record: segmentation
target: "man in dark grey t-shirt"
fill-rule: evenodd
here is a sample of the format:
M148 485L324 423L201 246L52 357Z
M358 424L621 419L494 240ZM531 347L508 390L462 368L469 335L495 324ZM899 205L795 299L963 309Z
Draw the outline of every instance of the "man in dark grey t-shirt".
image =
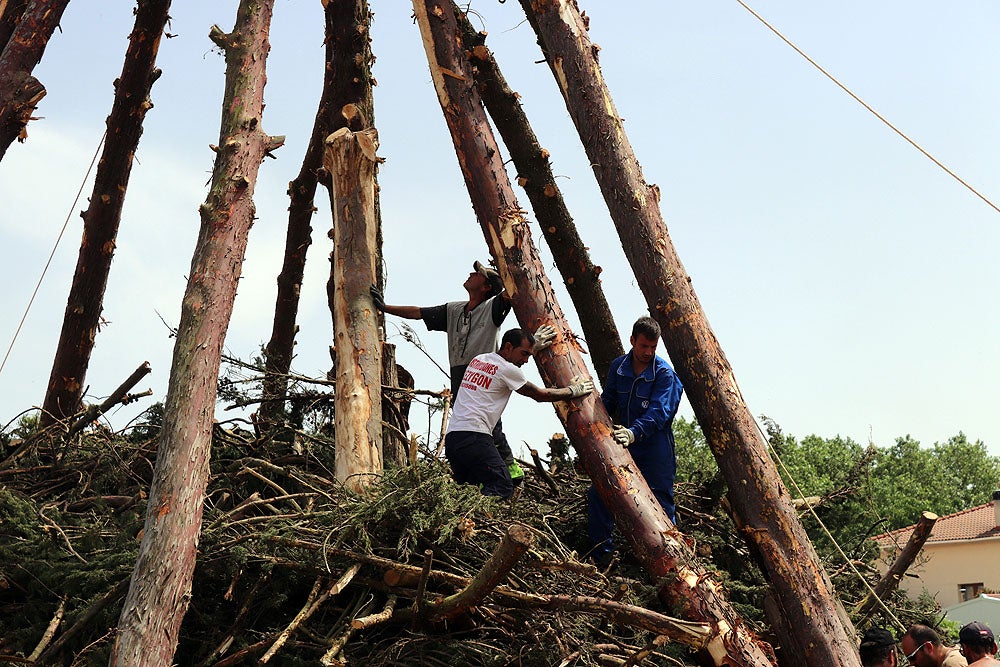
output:
M498 348L500 328L511 309L511 302L504 291L502 280L495 269L476 261L471 272L463 285L469 296L468 301L457 301L431 307L385 305L382 294L373 286L372 295L374 305L385 313L409 319L421 319L429 331L445 331L447 335L452 397L456 399L460 384L470 360L481 354L495 352ZM512 476L523 476L515 461L499 422L494 432L495 442L501 455L511 468Z

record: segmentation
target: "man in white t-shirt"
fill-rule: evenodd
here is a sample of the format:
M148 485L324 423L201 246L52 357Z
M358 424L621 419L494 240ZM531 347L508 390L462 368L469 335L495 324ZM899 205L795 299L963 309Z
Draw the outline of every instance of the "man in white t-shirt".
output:
M536 333L539 342L531 335L520 329L511 329L504 334L498 351L479 355L470 361L464 374L456 397L453 414L445 437L445 453L457 482L479 485L485 495L495 495L506 499L513 494L513 486L508 468L494 444L493 431L513 391L539 402L551 402L574 399L592 392L594 388L593 381L575 378L569 387L561 388L539 387L527 381L521 368L533 354L551 345L555 332L551 327L544 325Z

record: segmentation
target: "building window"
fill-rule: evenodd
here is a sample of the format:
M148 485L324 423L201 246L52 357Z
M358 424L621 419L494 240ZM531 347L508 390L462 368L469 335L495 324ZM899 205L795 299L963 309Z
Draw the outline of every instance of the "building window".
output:
M961 584L958 586L959 590L959 598L961 602L964 602L979 597L984 588L984 584L980 582L978 583L971 583Z

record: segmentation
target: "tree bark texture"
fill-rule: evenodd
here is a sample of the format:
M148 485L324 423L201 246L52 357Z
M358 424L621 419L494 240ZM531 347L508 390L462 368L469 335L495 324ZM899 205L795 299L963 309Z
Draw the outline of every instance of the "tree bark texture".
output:
M870 591L857 606L855 610L855 616L860 619L865 619L877 610L879 606L879 599L883 600L892 592L897 589L902 578L919 553L930 536L934 525L939 517L932 512L924 511L906 544L886 573L874 587L874 596Z
M850 622L841 617L833 588L794 510L758 428L742 398L732 370L709 325L660 215L658 186L646 183L597 63L598 48L590 41L586 23L574 0L521 0L582 140L637 281L652 314L662 327L664 342L728 485L730 501L741 522L744 539L760 556L790 631L781 636L782 649L801 664L859 665Z
M15 139L26 136L25 129L38 102L45 94L44 86L30 74L42 57L47 43L58 24L69 0L30 0L0 55L0 160L4 157L7 149Z
M409 441L406 435L409 428L409 409L413 395L404 390L414 388L413 377L395 361L395 345L382 342L382 386L383 453L385 466L401 467L407 464Z
M431 621L454 618L466 614L474 607L480 604L496 587L504 582L512 569L520 559L534 545L534 536L528 528L515 524L510 526L496 549L467 587L454 595L442 599L428 606L425 611L426 620Z
M476 32L466 15L453 5L467 52L474 65L473 72L482 100L510 155L517 171L519 184L524 188L538 223L577 313L598 379L603 383L607 377L612 361L624 353L620 336L600 282L601 268L594 265L558 187L551 169L548 151L541 147L515 92L509 87L493 55L485 45L486 33Z
M261 415L264 424L278 424L284 420L284 403L293 353L297 314L307 251L312 242L310 221L315 210L314 201L318 179L317 174L322 165L325 137L344 126L356 131L374 125L371 66L373 59L370 43L370 15L367 0L324 2L326 49L323 88L310 139L299 174L289 184L290 204L283 265L277 279L277 293L272 332L265 349L266 362Z
M109 410L120 403L128 402L127 398L128 392L132 390L139 381L151 372L151 368L148 362L144 362L117 388L101 403L90 406L86 412L70 426L67 432L67 438L80 432L88 425L98 419Z
M521 326L532 333L542 324L551 324L559 333L553 345L535 358L546 386L566 386L574 375L587 373L578 344L571 333L544 271L526 221L514 195L458 37L454 12L440 0L414 0L415 13L428 57L432 77L475 210ZM661 588L661 597L687 620L709 624L712 630L705 644L715 665L771 665L768 646L758 644L726 599L720 586L695 562L693 554L653 496L626 449L616 444L611 436L611 421L598 397L593 395L554 404L558 414L599 494L618 521L618 526L652 579L666 582Z
M168 15L171 0L140 0L121 75L117 81L114 101L107 123L107 135L97 171L88 209L83 213L84 229L77 262L40 418L42 427L46 427L75 413L80 405L89 363L100 321L105 293L134 155L142 133L142 124L147 111L153 106L149 98L152 85L161 73L154 66L159 44Z
M170 665L176 648L180 626L189 602L211 454L211 436L221 352L230 319L254 211L252 197L259 167L265 155L282 144L283 138L266 136L261 127L269 28L274 0L241 0L232 33L226 34L215 25L210 32L211 39L224 51L227 65L219 144L209 195L200 208L201 224L181 309L156 463L154 468L143 535L131 583L120 618L117 637L110 664L125 667Z
M382 436L381 343L376 309L372 305L369 289L376 279L375 259L377 254L375 202L375 184L377 133L373 128L355 133L345 127L326 138L323 162L331 177L331 207L334 214L332 280L335 287L331 306L334 322L335 372L335 477L353 490L360 491L367 487L383 469Z
M28 0L0 0L0 55L8 43L13 33L21 19L28 4Z

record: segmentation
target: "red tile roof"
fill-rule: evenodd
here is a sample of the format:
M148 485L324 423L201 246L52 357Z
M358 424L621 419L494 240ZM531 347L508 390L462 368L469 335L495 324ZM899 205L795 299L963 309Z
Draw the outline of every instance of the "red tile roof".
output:
M968 540L1000 537L1000 528L997 524L994 506L992 502L941 517L935 523L927 543L939 543L951 541ZM916 525L913 525L874 537L880 546L889 546L895 544L901 547L906 543Z

